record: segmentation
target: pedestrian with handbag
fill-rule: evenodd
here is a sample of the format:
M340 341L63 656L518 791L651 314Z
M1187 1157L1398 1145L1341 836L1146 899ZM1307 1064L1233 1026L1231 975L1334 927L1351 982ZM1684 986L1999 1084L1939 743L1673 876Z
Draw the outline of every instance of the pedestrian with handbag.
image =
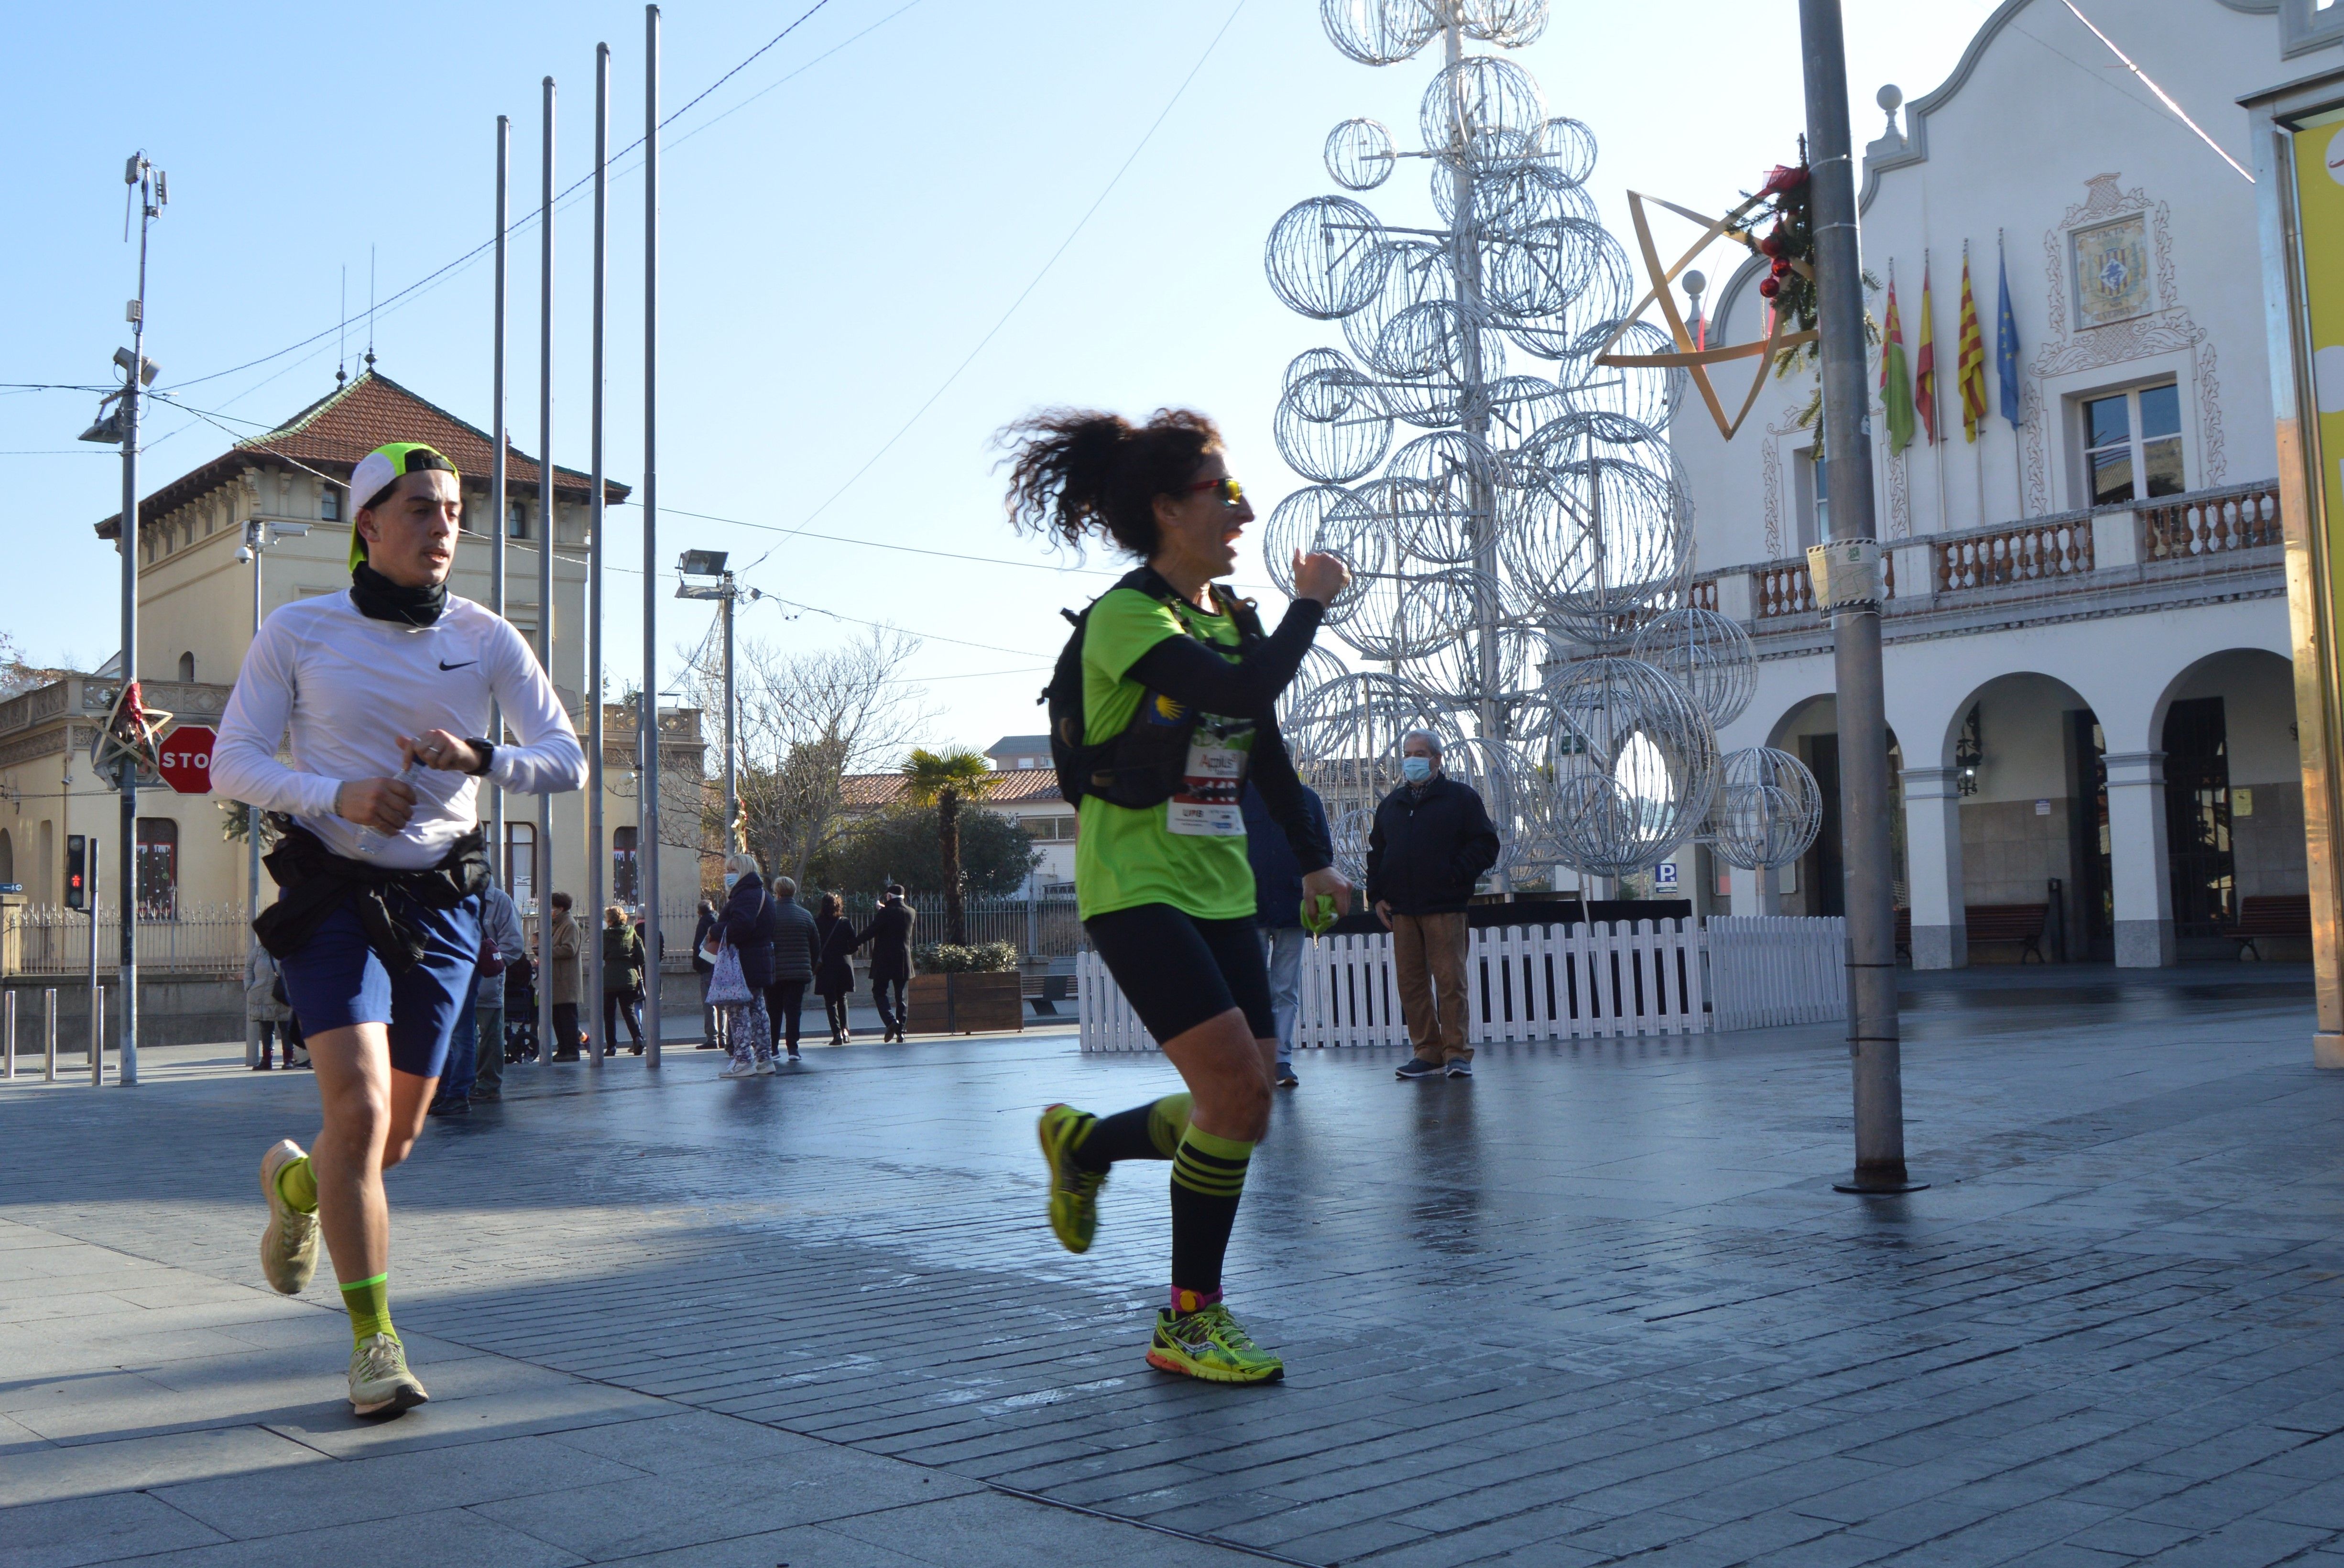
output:
M614 905L606 909L602 943L602 1055L614 1055L618 1019L623 1018L631 1039L631 1055L643 1055L643 1038L639 1007L644 966L644 951L641 938L628 923L623 907Z
M853 956L860 936L844 916L844 898L837 893L825 894L816 918L817 946L814 987L824 1002L833 1046L848 1044L851 1035L848 1017L849 1000L854 987Z
M708 993L710 1003L726 1007L731 1061L720 1076L732 1079L774 1074L773 1035L764 993L773 982L773 945L765 912L771 901L754 855L740 851L727 857L725 879L729 893L716 925L722 945Z

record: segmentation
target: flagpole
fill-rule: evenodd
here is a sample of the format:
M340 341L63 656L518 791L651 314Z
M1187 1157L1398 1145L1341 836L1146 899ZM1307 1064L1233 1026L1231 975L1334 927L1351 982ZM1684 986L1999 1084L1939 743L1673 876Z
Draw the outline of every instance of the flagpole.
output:
M1933 453L1936 499L1938 503L1937 528L1939 531L1949 531L1945 470L1945 445L1938 434L1942 406L1937 395L1937 378L1935 373L1932 258L1930 250L1925 247L1924 314L1930 341L1931 361L1927 399L1929 406L1928 430Z
M2027 516L2023 468L2024 463L2022 421L2015 413L2023 417L2023 384L2022 380L2020 407L2016 410L2006 408L2005 413L2014 433L2014 486L2018 521L2025 521ZM2007 272L2005 250L2005 230L1997 228L1997 368L1999 372L2005 329L2004 312L2007 298ZM2006 400L2010 383L2006 382L2001 389ZM2014 363L2016 345L2013 341Z

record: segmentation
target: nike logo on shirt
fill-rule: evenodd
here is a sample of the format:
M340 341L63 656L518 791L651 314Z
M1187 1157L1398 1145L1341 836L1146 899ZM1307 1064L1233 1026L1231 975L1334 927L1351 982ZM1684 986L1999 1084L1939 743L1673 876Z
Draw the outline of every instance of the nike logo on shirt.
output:
M461 662L452 664L443 661L440 662L439 668L444 672L462 668L479 663L475 660Z

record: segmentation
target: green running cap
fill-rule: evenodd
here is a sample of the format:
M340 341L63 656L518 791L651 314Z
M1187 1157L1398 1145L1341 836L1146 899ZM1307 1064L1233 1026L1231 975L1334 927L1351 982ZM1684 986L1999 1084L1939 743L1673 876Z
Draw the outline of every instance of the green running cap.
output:
M349 481L351 539L349 564L352 571L367 558L364 541L357 528L357 512L374 507L400 478L418 471L446 471L461 479L456 466L427 443L399 442L384 445L370 452L356 465Z

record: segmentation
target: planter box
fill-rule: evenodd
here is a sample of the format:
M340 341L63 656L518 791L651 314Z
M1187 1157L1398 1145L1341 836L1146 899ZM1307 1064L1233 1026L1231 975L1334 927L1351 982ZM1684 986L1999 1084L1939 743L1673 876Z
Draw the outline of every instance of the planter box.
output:
M1014 971L995 973L922 975L914 976L907 992L908 1031L915 1034L1022 1031L1023 1007L1021 975Z

